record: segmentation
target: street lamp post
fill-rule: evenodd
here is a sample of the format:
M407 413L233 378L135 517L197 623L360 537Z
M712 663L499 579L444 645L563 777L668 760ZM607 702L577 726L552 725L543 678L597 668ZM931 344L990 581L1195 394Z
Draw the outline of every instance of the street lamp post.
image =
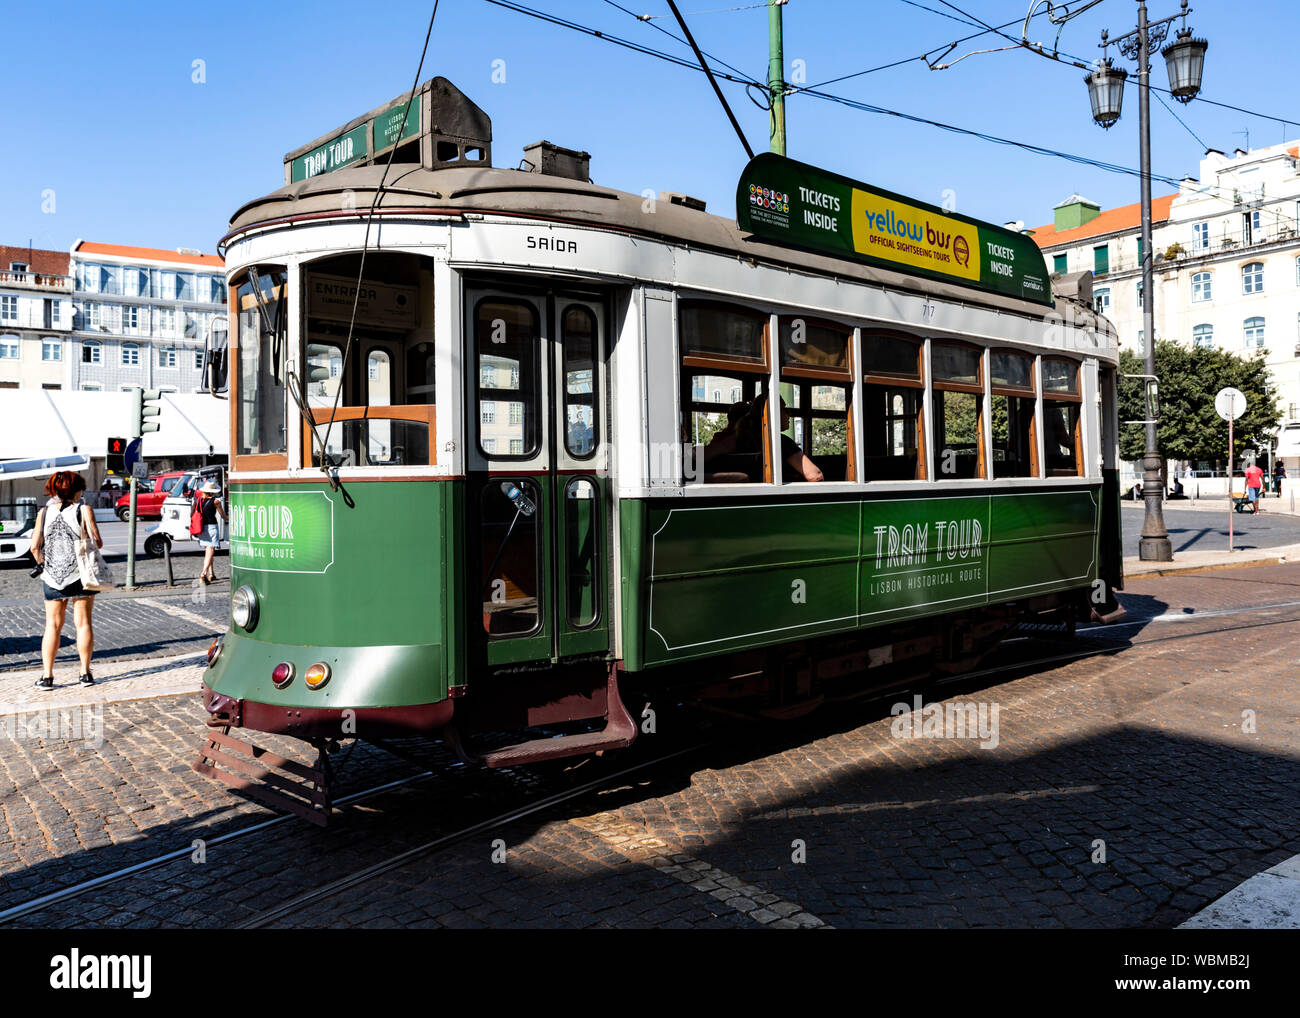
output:
M1143 341L1147 380L1155 378L1154 281L1154 255L1152 244L1150 133L1150 50L1165 40L1171 22L1181 17L1184 23L1176 41L1162 50L1169 72L1172 95L1182 103L1190 102L1200 90L1206 42L1192 38L1186 23L1188 0L1181 0L1181 13L1150 23L1145 0L1138 0L1138 25L1136 30L1111 40L1105 30L1102 35L1103 60L1087 78L1094 120L1105 129L1111 127L1120 117L1126 70L1113 67L1104 53L1113 42L1126 57L1138 62L1141 210ZM1146 561L1172 561L1172 549L1162 511L1163 495L1155 415L1148 415L1145 425L1144 475L1143 488L1145 515L1139 545L1139 559Z

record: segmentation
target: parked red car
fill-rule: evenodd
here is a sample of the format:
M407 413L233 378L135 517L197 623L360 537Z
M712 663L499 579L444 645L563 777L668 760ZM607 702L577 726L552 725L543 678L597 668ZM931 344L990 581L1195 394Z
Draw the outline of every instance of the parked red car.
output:
M158 475L141 484L137 492L137 511L139 519L161 519L162 507L164 500L172 494L172 489L191 471L174 471ZM120 520L125 521L129 520L130 492L118 498L114 511Z

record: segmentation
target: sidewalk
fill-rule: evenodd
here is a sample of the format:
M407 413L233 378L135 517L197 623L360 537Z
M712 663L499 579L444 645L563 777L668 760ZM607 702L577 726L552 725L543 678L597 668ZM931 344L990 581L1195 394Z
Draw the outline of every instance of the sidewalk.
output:
M80 708L145 698L199 692L207 655L190 653L171 657L140 660L94 662L91 667L96 680L93 686L83 687L77 681L78 666L73 661L55 669L55 689L44 692L33 687L41 672L40 667L0 673L0 717L48 709Z
M1135 556L1124 558L1123 564L1125 579L1160 576L1186 572L1198 572L1254 566L1284 564L1291 562L1300 562L1300 543L1261 549L1238 550L1230 552L1225 548L1176 552L1173 562L1161 562L1143 561Z
M1179 926L1178 929L1300 929L1300 854L1250 878Z

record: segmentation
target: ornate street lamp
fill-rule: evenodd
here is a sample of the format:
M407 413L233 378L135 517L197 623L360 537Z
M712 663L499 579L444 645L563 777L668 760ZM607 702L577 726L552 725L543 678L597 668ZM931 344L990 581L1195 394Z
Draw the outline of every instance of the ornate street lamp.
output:
M1183 103L1189 102L1200 91L1205 52L1209 45L1203 40L1194 39L1186 25L1189 0L1181 0L1180 13L1153 23L1148 21L1146 0L1138 0L1138 28L1111 41L1107 31L1102 31L1103 60L1086 79L1095 122L1107 129L1119 119L1127 72L1111 66L1105 50L1114 43L1123 55L1138 62L1140 167L1141 171L1141 241L1145 376L1150 391L1155 385L1154 261L1151 220L1150 97L1151 50L1165 42L1171 22L1181 17L1184 24L1175 41L1161 51L1166 58L1172 94ZM1172 561L1172 547L1162 515L1163 483L1155 417L1149 415L1145 425L1143 496L1145 503L1144 522L1139 543L1139 558L1144 561Z
M1193 38L1191 30L1184 27L1178 34L1177 41L1163 48L1162 53L1166 61L1172 95L1182 103L1189 103L1201 90L1205 53L1208 47L1207 41Z
M1121 116L1123 93L1128 73L1125 69L1114 67L1108 58L1103 60L1097 68L1085 78L1088 86L1093 118L1102 128L1109 129Z

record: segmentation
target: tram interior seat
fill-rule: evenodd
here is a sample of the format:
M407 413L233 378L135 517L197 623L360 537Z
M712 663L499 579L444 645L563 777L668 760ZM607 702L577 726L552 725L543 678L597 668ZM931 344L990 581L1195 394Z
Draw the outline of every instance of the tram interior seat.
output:
M757 483L763 480L762 458L758 453L729 453L714 458L710 461L704 479L706 483Z
M817 456L810 457L818 468L822 471L824 481L842 481L846 479L847 473L848 458L847 454L835 454L831 455Z

